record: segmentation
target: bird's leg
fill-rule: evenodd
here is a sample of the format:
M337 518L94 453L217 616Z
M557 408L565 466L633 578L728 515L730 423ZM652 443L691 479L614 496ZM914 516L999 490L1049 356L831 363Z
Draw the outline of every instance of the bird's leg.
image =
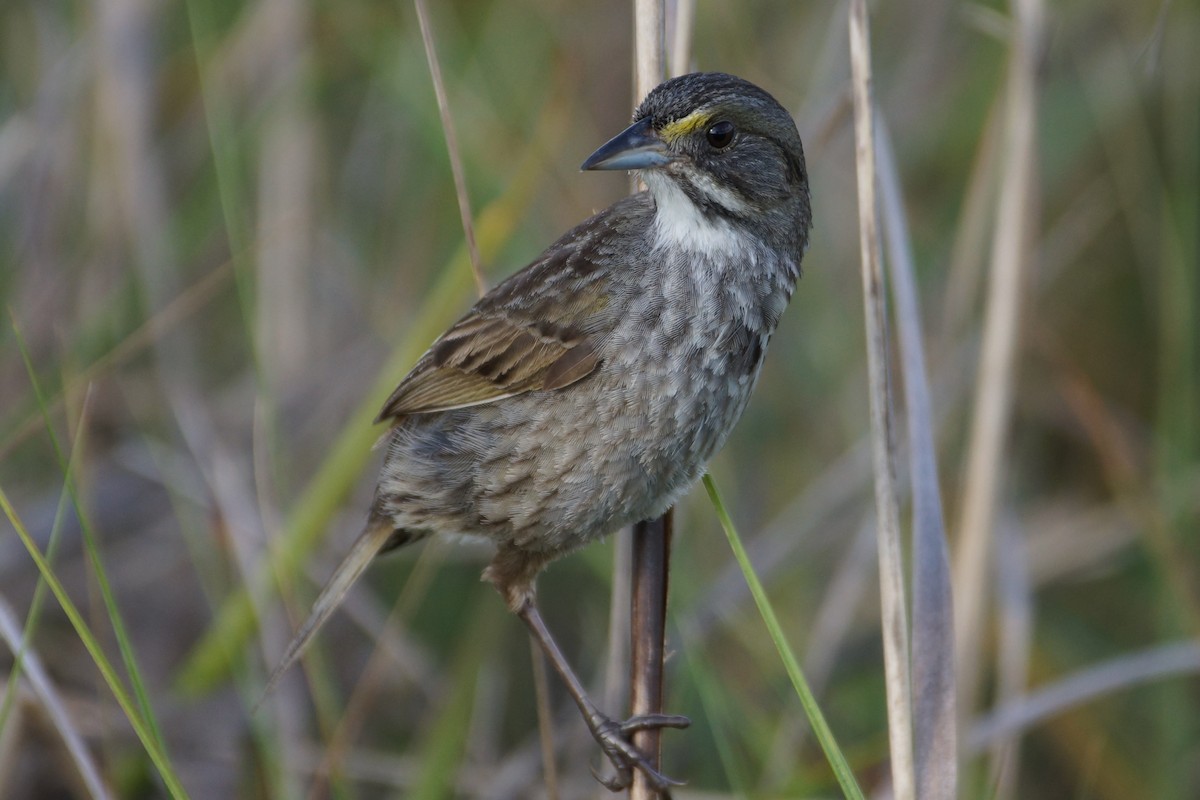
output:
M619 722L602 713L589 697L548 630L535 603L533 585L536 575L555 554L550 552L533 552L502 546L484 572L483 579L491 582L504 598L510 609L524 622L560 677L579 708L590 731L616 770L616 777L607 779L596 776L609 790L619 791L630 786L633 769L641 770L655 790L667 797L669 786L679 784L654 769L643 753L632 744L630 737L635 731L662 727L685 728L691 723L685 716L656 714L638 716Z
M655 714L632 717L621 723L602 713L590 698L546 627L532 596L530 593L516 610L517 615L523 620L561 678L579 708L587 726L616 770L616 776L607 780L596 774L597 779L612 791L619 791L628 787L632 780L632 770L637 769L645 774L653 788L666 795L670 786L680 784L653 768L643 753L633 746L630 737L635 731L652 728L685 728L691 721L680 715Z

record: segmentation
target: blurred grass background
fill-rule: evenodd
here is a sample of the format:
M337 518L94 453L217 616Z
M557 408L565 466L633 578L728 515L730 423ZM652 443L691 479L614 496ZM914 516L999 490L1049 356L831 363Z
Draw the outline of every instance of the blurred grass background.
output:
M173 767L191 797L542 797L543 788L526 633L477 577L487 555L475 546L433 546L381 560L283 689L251 717L263 674L364 518L378 457L364 419L435 334L468 306L473 293L441 127L414 12L407 2L9 2L0 7L0 278L0 486L52 564L113 660L119 656L82 530L92 532ZM1200 366L1196 317L1200 307L1200 12L1194 3L1065 0L1047 6L1040 52L1034 257L1026 272L1014 404L989 571L979 697L964 712L964 798L1188 798L1200 795ZM803 278L744 422L712 467L832 726L865 789L887 778L887 752L870 479L844 3L699 3L692 47L695 68L729 70L764 86L795 112L808 155L816 224ZM628 190L623 176L578 174L579 161L624 125L630 112L631 13L627 3L462 0L433 4L432 22L491 284L520 267L567 228ZM1007 5L911 0L873 7L875 91L897 149L920 278L952 551L961 503L997 180L1006 167L997 149L1010 21ZM837 792L701 491L677 511L667 709L692 716L692 729L665 735L665 771L689 779L679 797L811 797ZM0 598L20 617L41 606L25 635L116 797L165 796L150 760L58 606L34 599L38 572L8 525L0 529ZM16 798L88 797L37 694L23 681L7 684L0 734L0 796ZM611 542L555 564L539 583L548 620L587 681L604 684ZM598 754L554 683L561 795L604 796L586 769ZM1012 731L996 713L1108 663L1115 677L1083 702ZM213 621L248 586L261 624L243 641ZM299 575L280 569L287 614L263 587L270 553L291 549ZM226 645L202 676L194 658L202 641Z

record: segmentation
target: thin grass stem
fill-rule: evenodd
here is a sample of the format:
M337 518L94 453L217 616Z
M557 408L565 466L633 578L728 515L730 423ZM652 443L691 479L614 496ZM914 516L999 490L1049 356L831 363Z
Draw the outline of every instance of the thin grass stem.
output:
M424 0L413 0L435 92L443 134L445 138L461 220L472 272L479 297L487 292L486 280L483 274L479 249L476 241L474 224L458 140L438 59L432 30Z
M710 475L706 474L703 479L704 485L769 634L820 744L845 796L851 800L863 800L864 796L810 688L797 659L786 639L781 625L747 554L745 547Z
M12 505L5 490L0 486L0 506L36 565L98 669L163 781L167 790L175 800L186 800L188 795L178 778L155 730L141 714L137 701L129 696L120 678L105 655L103 649L28 531Z

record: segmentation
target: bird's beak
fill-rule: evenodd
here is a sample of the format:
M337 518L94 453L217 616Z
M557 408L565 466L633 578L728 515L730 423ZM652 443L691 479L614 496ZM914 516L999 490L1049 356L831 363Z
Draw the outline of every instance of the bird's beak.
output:
M652 126L648 116L633 124L599 148L582 163L581 170L636 170L660 167L676 160L676 156L672 154Z

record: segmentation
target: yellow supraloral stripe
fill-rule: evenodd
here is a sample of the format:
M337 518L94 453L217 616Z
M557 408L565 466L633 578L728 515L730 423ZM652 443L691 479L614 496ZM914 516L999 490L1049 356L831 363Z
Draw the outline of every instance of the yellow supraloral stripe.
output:
M711 117L711 113L698 111L687 116L669 123L662 128L660 135L665 141L670 142L688 134L706 125Z

